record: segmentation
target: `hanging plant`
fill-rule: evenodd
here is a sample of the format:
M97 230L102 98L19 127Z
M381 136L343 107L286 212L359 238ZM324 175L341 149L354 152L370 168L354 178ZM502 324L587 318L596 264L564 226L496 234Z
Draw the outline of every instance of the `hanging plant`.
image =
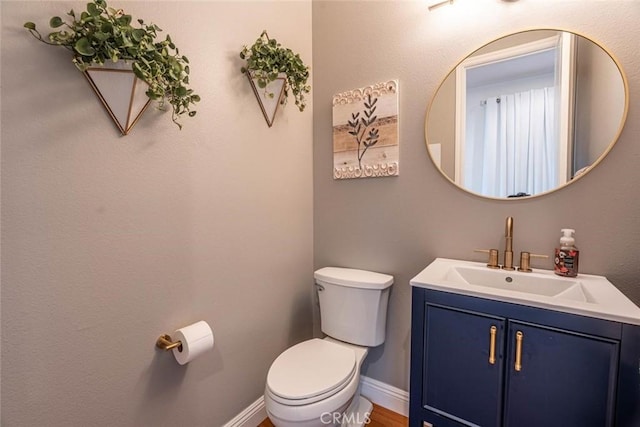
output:
M277 79L279 73L285 73L286 77L283 97L281 103L285 103L290 92L294 97L295 103L299 110L303 111L306 105L306 100L304 95L309 93L311 88L307 83L309 76L309 68L303 62L299 55L294 53L291 49L285 48L274 39L269 38L265 30L251 47L243 46L239 56L247 62L241 69L241 73L248 73L256 80L259 87L265 90L269 83ZM275 95L269 92L269 98Z
M103 65L108 61L116 62L120 60L131 62L134 74L148 85L147 96L159 103L159 108L164 108L167 101L172 107L172 120L181 130L180 117L186 114L190 117L195 116L196 111L190 109L194 104L200 101L200 97L188 88L190 71L188 58L180 53L168 34L164 40L157 40L158 32L162 31L156 24L145 24L141 18L137 20L140 27L132 26L132 16L124 13L122 9L117 10L107 6L106 0L92 0L78 17L73 10L67 13L70 18L70 23L57 16L52 17L49 22L50 27L56 30L43 37L32 22L27 22L23 25L34 37L45 44L64 47L73 53L73 62L79 70L85 72L90 65Z

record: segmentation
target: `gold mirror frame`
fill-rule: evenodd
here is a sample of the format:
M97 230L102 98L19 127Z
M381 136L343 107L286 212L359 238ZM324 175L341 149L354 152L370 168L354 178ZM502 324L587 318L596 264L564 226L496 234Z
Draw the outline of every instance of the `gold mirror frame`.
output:
M629 87L627 77L620 63L611 51L595 40L578 32L555 28L535 28L507 34L486 43L474 50L468 55L461 59L442 80L430 101L427 109L425 121L425 143L430 158L434 165L445 178L459 189L479 197L495 200L518 200L536 198L559 190L566 187L581 178L596 167L607 155L618 140L626 122L629 106ZM457 68L466 60L493 43L499 42L508 37L528 33L533 31L564 32L578 36L590 42L601 49L612 61L615 65L620 75L624 92L624 105L618 127L612 139L598 157L589 166L584 168L584 171L574 176L563 183L550 190L522 197L497 197L485 195L471 190L458 183L438 165L438 161L434 158L434 154L429 146L430 142L429 133L429 121L434 104L440 91L451 76L455 76Z

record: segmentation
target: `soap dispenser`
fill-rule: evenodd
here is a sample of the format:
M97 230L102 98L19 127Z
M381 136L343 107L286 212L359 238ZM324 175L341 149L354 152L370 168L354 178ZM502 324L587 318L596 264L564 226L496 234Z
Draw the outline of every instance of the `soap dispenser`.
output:
M555 274L566 277L576 277L578 274L578 269L579 251L575 244L575 237L574 239L575 230L571 229L562 229L561 231L563 235L560 239L560 247L555 249L554 266L554 270Z

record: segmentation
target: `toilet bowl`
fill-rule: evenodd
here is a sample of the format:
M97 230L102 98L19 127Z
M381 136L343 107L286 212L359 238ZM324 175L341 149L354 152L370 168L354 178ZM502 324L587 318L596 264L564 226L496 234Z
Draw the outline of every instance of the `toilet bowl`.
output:
M370 402L359 395L360 368L368 352L368 348L380 345L384 342L389 289L393 282L393 276L367 271L335 267L324 267L314 273L319 300L322 331L328 336L323 339L312 339L298 344L284 351L272 364L267 375L264 398L268 416L276 427L316 427L331 426L354 427L366 424L372 407Z
M275 360L268 373L264 396L267 412L271 421L278 427L308 427L339 426L347 417L343 415L348 408L355 408L354 397L357 403L360 375L360 367L368 352L367 348L351 345L328 337L324 339L314 339L303 342L288 349Z

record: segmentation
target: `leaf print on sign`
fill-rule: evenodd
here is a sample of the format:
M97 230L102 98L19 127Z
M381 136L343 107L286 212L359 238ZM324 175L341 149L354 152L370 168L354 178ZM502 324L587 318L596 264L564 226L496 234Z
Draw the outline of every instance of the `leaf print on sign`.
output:
M334 164L334 179L394 176L398 176L398 154L399 150L398 129L398 82L394 80L338 94L333 97L333 142Z

